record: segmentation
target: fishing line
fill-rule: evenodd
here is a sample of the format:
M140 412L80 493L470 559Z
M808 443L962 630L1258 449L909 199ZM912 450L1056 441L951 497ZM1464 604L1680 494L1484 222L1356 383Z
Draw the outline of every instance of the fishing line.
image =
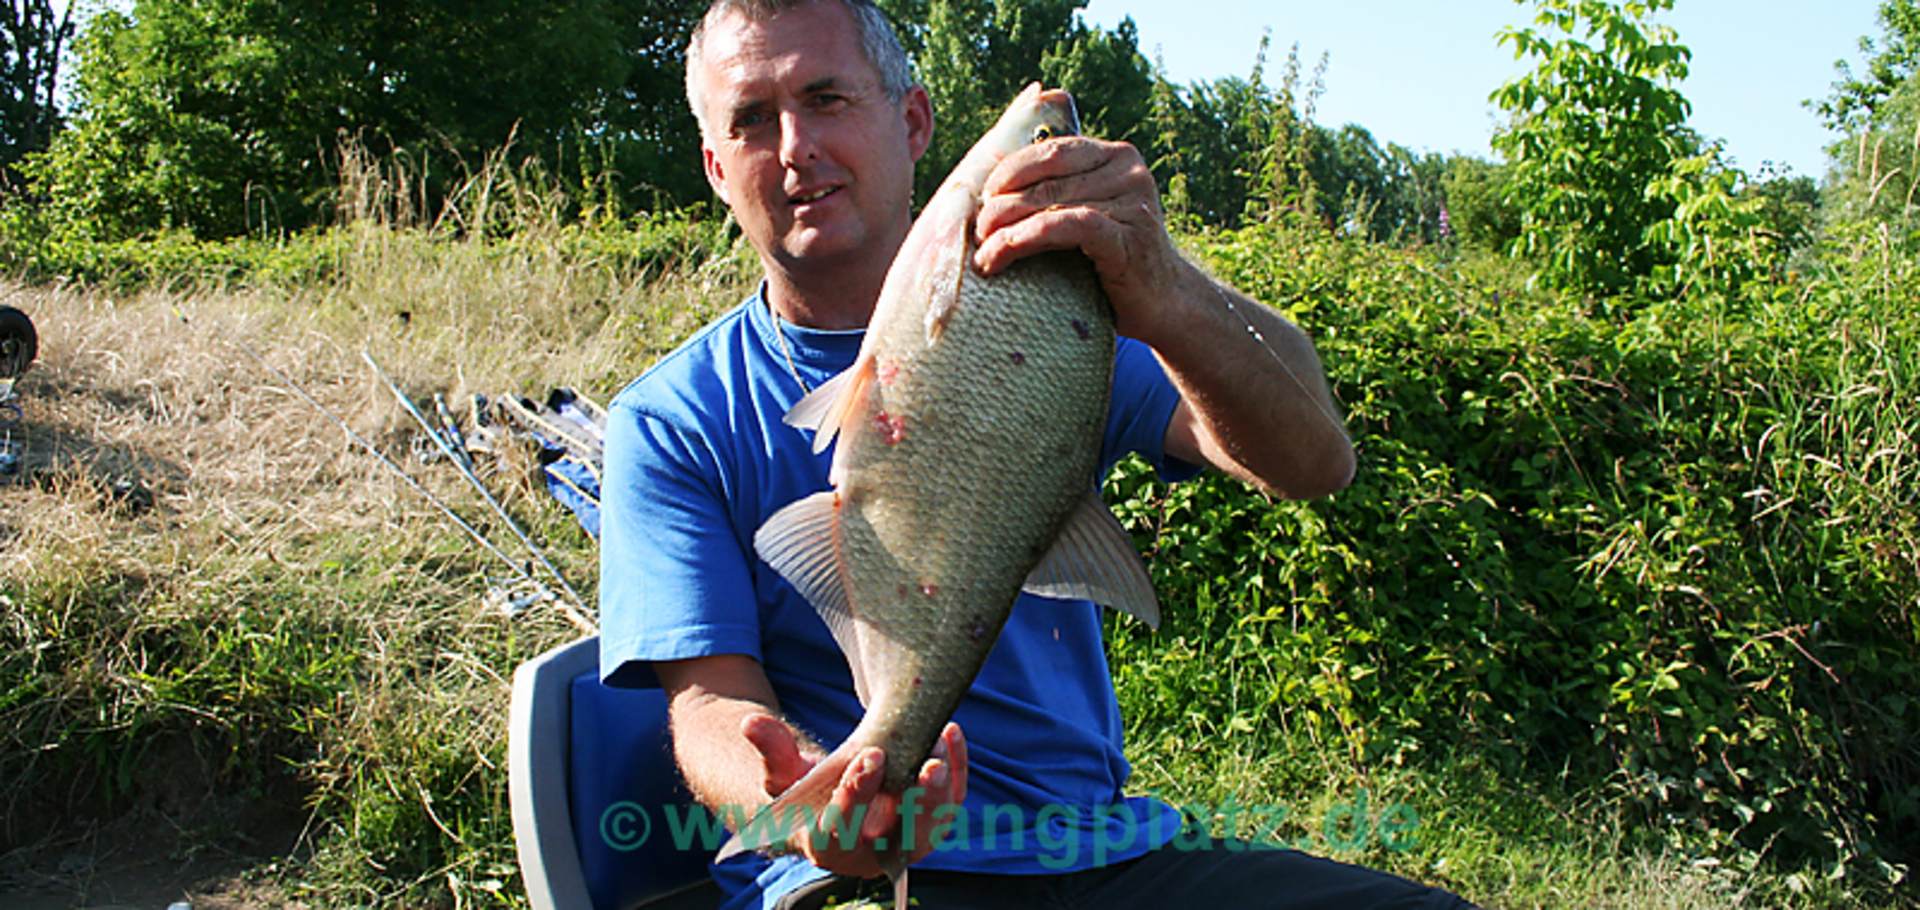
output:
M1220 284L1209 276L1207 280L1228 310L1238 317L1251 337L1278 363L1289 378L1300 390L1335 431L1345 437L1346 433L1344 425L1298 375L1288 362L1274 348L1265 336L1235 304L1231 297L1221 288Z

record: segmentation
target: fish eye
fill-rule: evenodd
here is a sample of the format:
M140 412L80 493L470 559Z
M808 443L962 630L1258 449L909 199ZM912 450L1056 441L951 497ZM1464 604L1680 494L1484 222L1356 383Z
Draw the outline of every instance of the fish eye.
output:
M1031 141L1036 143L1042 141L1052 138L1056 135L1055 129L1051 125L1042 124L1035 128L1032 135Z

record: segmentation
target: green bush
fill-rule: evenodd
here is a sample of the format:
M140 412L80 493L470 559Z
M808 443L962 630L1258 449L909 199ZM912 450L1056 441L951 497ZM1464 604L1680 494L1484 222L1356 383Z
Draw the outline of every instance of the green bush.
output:
M1325 501L1268 503L1219 478L1168 488L1137 467L1118 474L1109 489L1119 515L1143 536L1170 620L1157 636L1123 640L1116 659L1134 730L1191 729L1197 715L1222 731L1272 725L1342 742L1364 763L1398 763L1451 745L1484 752L1519 780L1547 773L1614 792L1641 822L1688 850L1770 856L1791 870L1892 882L1920 847L1920 741L1911 694L1920 680L1920 519L1911 507L1920 488L1910 435L1920 374L1912 267L1892 280L1871 259L1845 260L1811 284L1751 282L1742 295L1706 294L1599 309L1437 270L1422 257L1279 227L1213 236L1204 251L1226 278L1311 325L1357 442L1360 474L1351 488ZM1200 638L1215 642L1217 680L1159 669Z

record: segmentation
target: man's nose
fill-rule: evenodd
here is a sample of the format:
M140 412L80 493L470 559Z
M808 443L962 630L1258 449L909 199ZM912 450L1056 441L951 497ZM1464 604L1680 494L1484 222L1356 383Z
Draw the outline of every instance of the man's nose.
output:
M818 150L813 128L800 112L788 111L781 114L781 159L784 166L793 167L807 163L818 157Z

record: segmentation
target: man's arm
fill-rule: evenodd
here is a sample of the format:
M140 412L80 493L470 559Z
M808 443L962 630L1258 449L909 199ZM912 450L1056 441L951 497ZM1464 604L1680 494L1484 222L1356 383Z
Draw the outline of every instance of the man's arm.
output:
M759 662L743 655L717 655L655 664L653 668L669 697L669 714L676 761L696 798L711 810L725 814L732 811L756 812L793 784L825 756L825 752L779 717L777 700ZM832 828L801 836L793 846L818 867L864 879L882 874L873 840L888 835L899 819L896 800L880 795L885 753L872 747L851 763L836 787L830 803L844 819L862 818L859 839L844 849ZM964 800L967 774L966 747L958 726L949 723L918 779L927 797L916 802L924 811ZM930 852L938 831L917 843L914 861ZM855 813L858 806L867 806L864 816Z
M1166 434L1167 453L1188 461L1211 465L1278 495L1298 498L1330 494L1349 483L1355 466L1352 448L1328 391L1317 355L1306 335L1275 312L1212 280L1178 253L1168 236L1151 172L1131 145L1074 137L1036 144L1007 157L990 176L976 228L976 265L989 274L1022 257L1045 250L1080 249L1092 259L1117 316L1119 332L1149 344L1183 397Z

